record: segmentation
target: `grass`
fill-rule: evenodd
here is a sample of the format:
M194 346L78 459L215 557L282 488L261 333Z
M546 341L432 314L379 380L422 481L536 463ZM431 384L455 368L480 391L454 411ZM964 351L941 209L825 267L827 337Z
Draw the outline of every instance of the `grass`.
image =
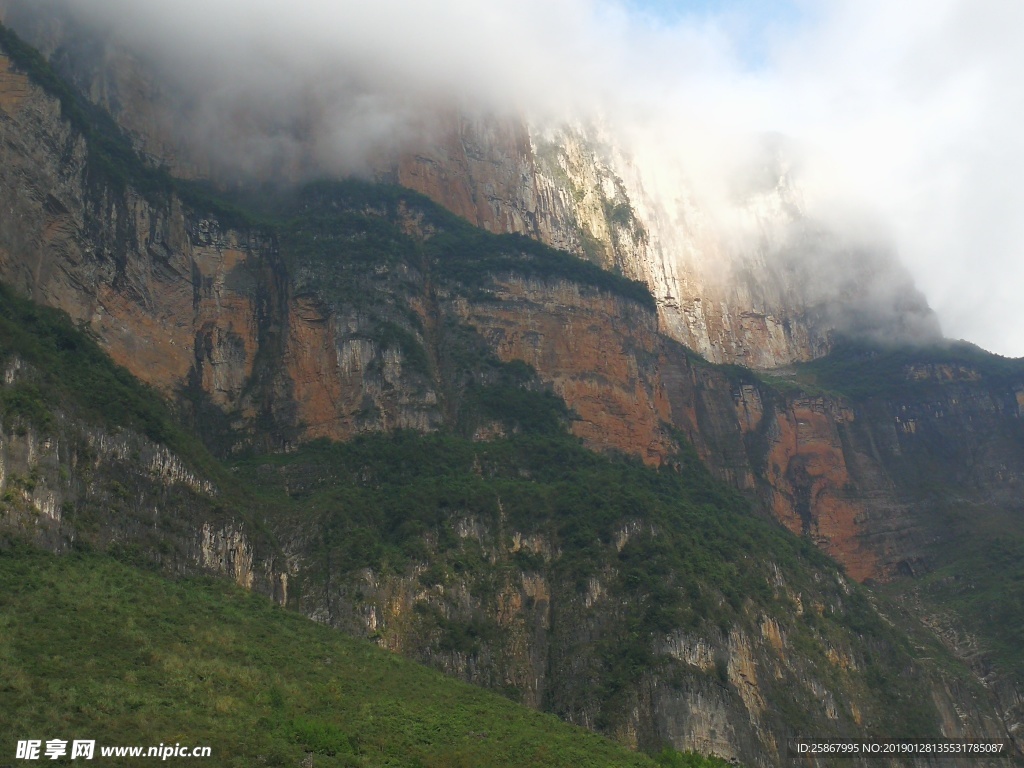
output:
M17 739L95 739L99 745L211 745L214 756L204 766L298 765L307 752L314 752L316 766L654 766L654 761L549 716L515 705L499 696L453 680L271 605L264 599L209 579L169 581L99 555L52 556L17 545L0 551L0 762L12 760Z

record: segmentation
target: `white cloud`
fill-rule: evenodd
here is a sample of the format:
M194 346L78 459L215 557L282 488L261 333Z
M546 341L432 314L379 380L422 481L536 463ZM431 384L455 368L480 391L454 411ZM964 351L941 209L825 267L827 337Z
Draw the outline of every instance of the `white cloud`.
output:
M1024 137L1018 128L1024 120L1024 52L1018 34L1024 27L1024 5L1010 2L856 2L832 2L821 24L786 42L763 84L783 95L774 114L765 117L781 129L810 141L832 160L833 178L819 179L819 184L871 205L889 220L902 258L937 311L948 336L963 337L1006 355L1024 356L1024 323L1020 319L1020 293L1024 286L1024 218L1017 213L1024 205Z

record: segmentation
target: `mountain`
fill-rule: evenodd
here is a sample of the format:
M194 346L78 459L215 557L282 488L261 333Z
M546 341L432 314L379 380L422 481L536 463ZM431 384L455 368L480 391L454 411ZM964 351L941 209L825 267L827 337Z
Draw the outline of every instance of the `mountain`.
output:
M659 329L714 362L769 368L824 355L838 333L881 340L934 341L941 337L935 316L892 251L870 234L854 233L815 218L804 199L798 151L779 136L764 136L755 152L739 163L721 196L703 191L691 174L661 157L629 154L611 129L600 124L534 125L524 119L451 106L422 117L422 130L389 148L373 150L363 174L420 192L475 225L493 233L519 233L582 256L611 271L647 284L658 303ZM238 136L197 136L192 125L209 123L208 111L236 109L234 104L201 103L163 76L154 61L57 2L29 3L7 0L10 24L53 59L59 71L83 93L112 114L141 152L183 176L228 181L304 180L330 170L330 161L316 154L319 138L308 135L309 153L299 148L274 161L238 159L235 167L221 158L233 155L228 142L251 144L256 155L311 130L301 114L264 127L232 127Z
M639 198L603 201L610 240L565 213L563 244L623 273L619 276L528 237L488 233L472 223L518 232L515 218L461 218L407 188L353 181L212 191L138 159L111 117L59 78L42 57L5 29L0 95L4 160L0 172L0 278L19 293L68 313L64 320L5 292L4 529L60 552L82 542L175 572L211 569L303 613L648 751L669 744L737 757L750 765L776 765L793 734L1017 736L1020 728L1020 501L1024 366L957 344L880 348L867 332L843 342L832 319L819 349L788 336L773 363L831 355L766 374L707 362L681 344L650 274L626 266L621 232L648 233ZM734 348L760 355L755 339L722 325ZM548 169L569 164L573 135L565 134ZM500 136L479 144L484 157L501 153ZM445 172L469 191L481 177ZM916 298L907 317L930 317ZM401 160L394 180L413 184ZM100 349L151 389L108 362Z

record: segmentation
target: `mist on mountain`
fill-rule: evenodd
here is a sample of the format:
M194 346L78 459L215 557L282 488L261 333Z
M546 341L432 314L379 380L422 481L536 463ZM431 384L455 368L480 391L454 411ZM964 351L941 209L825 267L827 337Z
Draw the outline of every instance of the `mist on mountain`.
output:
M598 0L409 3L399 0L374 3L262 0L184 0L174 4L125 0L6 0L4 4L28 12L58 6L149 64L168 106L166 119L180 142L202 148L208 169L223 178L238 180L372 173L384 157L428 142L453 114L523 117L536 127L580 120L598 125L621 145L643 175L646 190L670 217L681 188L698 201L712 223L732 235L737 177L758 177L764 165L751 161L767 132L789 136L790 153L801 158L787 180L801 189L802 216L844 236L844 246L813 252L817 274L833 267L832 256L857 252L887 236L883 251L897 254L937 311L947 334L971 338L1002 353L1024 354L1024 330L1008 323L1024 273L1017 246L1024 238L1024 223L1018 215L1024 193L1014 181L1024 173L1024 139L1017 130L1024 108L1018 73L1024 63L1011 31L1021 27L1023 10L996 1L885 4L844 0L792 5L796 10L753 32L740 12L690 10L685 2L671 17Z

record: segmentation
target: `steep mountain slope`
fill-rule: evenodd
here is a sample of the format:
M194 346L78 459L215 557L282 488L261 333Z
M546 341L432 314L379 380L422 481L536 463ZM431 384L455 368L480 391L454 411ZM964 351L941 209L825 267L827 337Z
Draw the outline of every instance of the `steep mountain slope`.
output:
M11 107L4 201L13 214L0 223L0 246L8 256L0 259L3 278L88 324L114 358L160 390L191 399L202 427L233 422L232 442L255 440L279 447L315 436L343 438L363 431L406 426L425 430L456 422L467 373L453 369L464 345L502 360L527 361L578 415L572 429L596 447L613 447L658 463L671 453L674 440L665 423L681 430L720 476L762 494L780 519L797 520L802 497L813 498L812 517L832 521L824 544L859 578L888 574L894 564L884 550L869 547L871 508L880 518L896 505L880 467L866 472L861 494L847 494L846 459L832 423L850 409L831 399L770 399L767 410L753 377L736 379L702 365L659 334L649 299L621 279L615 292L578 288L568 273L540 275L516 254L552 253L522 240L472 239L466 226L408 193L367 194L357 186L315 188L284 207L293 218L268 229L236 215L194 215L174 196L166 179L139 178L135 187L154 190L147 199L130 187L114 196L101 177L85 185L67 180L92 178L108 166L88 162L86 144L58 163L41 149L67 140L57 105L12 75L7 88L43 101ZM612 276L587 273L585 284L608 288ZM445 333L468 322L478 329L472 335ZM445 295L451 280L474 291ZM759 473L769 453L776 471ZM454 235L462 240L457 254L448 245ZM469 376L481 381L489 376L484 369ZM798 435L800 421L814 425ZM324 224L326 214L346 212Z
M1024 533L1024 503L1020 492L1024 471L1024 361L1001 358L961 342L934 347L877 349L857 344L845 345L830 357L796 370L796 377L842 393L855 403L861 424L850 426L843 439L877 455L905 511L895 519L905 527L899 536L903 543L891 550L903 558L895 564L898 577L888 588L931 626L946 645L966 660L997 696L1006 721L1019 733L1024 718L1021 702L1024 611L1021 606Z
M409 192L354 183L313 185L293 194L237 201L253 212L244 214L136 162L102 114L91 111L32 54L7 35L0 102L5 163L1 166L0 275L39 300L63 308L131 371L176 400L188 419L222 456L405 427L426 432L443 429L454 437L368 442L324 460L314 448L238 468L264 495L184 517L177 533L147 538L149 525L94 523L97 542L142 540L142 551L172 568L212 567L330 622L364 632L459 675L499 687L650 749L666 742L738 755L750 763L772 764L789 732L859 733L900 721L907 732L998 734L1020 722L1011 678L998 715L955 665L937 670L911 661L914 651L867 607L865 594L704 477L679 444L689 442L715 475L748 492L794 531L810 535L856 578L883 580L944 563L921 554L936 535L935 518L905 474L889 470L888 458L915 449L924 457L957 441L948 434L915 444L948 409L931 410L935 393L898 393L879 402L784 381L772 387L746 370L709 365L659 333L654 303L644 288L525 239L487 236ZM98 486L76 478L89 461L73 450L80 428L53 417L69 437L55 439L23 423L5 431L12 505L4 514L43 544L60 547L82 535L72 516L51 519L63 538L39 522L52 488L74 488L57 506L83 504ZM1010 363L1005 377L965 376L956 391L940 385L956 424L986 417L1012 431L955 481L1012 494L1019 464L1019 369ZM119 478L103 498L123 493L125 513L141 521L162 507L163 486L135 467L139 492ZM379 475L397 455L409 474L405 492L430 514L403 530L403 509L381 494ZM620 450L665 468L661 474L586 454L560 434L563 424L593 448ZM710 558L693 573L669 556L692 547L686 528L708 529ZM649 617L631 609L693 587L691 613ZM553 502L592 484L595 475L608 485L647 488L645 494L583 498L563 509ZM514 527L504 528L504 484L538 505ZM159 447L141 443L111 452L112 473ZM565 658L580 661L589 687L574 688L559 678ZM712 525L715 513L757 532L748 542ZM211 491L198 479L201 501L166 500L169 508L209 508ZM614 501L591 531L579 510ZM551 462L525 435L554 434ZM353 531L348 525L373 508L389 511ZM560 484L541 473L561 464L574 469ZM915 428L896 428L894 419L915 407ZM235 509L252 509L270 532L265 535ZM38 375L17 362L8 385ZM781 717L768 713L767 702L795 701ZM226 473L209 479L222 494L235 485ZM749 586L749 596L726 589L736 579ZM420 464L424 454L447 457L440 465ZM37 399L16 397L29 417ZM587 541L561 541L577 528ZM367 549L350 551L354 531ZM543 477L543 492L522 481ZM505 436L490 445L469 440ZM627 659L624 671L606 660Z
M410 151L382 176L419 191L487 230L521 232L582 255L608 269L647 283L657 301L660 330L711 360L765 369L826 354L836 332L878 339L936 340L940 334L936 320L907 273L883 246L841 235L808 215L797 177L778 141L766 138L761 155L752 159L726 204L704 199L681 169L667 181L650 178L652 162L641 166L601 127L577 125L554 130L491 118L452 120L442 141Z
M767 368L817 357L828 351L835 331L885 339L938 339L939 327L926 302L891 252L868 239L845 235L808 215L790 153L777 137L768 137L734 183L728 200L715 202L700 192L686 172L663 160L631 156L606 127L579 124L552 128L492 114L442 109L420 118L431 130L366 160L377 179L417 190L481 228L497 233L520 233L580 255L649 286L657 301L660 330L711 360ZM243 170L221 162L225 147L199 141L189 126L204 119L200 106L165 79L151 57L82 20L66 3L7 0L0 4L8 24L51 57L59 71L83 93L112 114L145 154L169 165L179 175L233 180L243 175L299 181L324 171L311 138L308 153ZM304 135L309 129L304 116L280 117L262 138L256 124L235 127L242 139L272 145L276 135Z
M649 751L668 745L739 757L752 766L777 764L792 734L954 734L999 736L1000 727L981 690L933 643L945 666L915 662L913 644L879 618L867 594L840 575L832 562L751 511L747 502L711 478L697 461L682 456L674 469L655 470L589 453L562 432L566 412L550 395L506 384L491 398L485 386L472 401L494 426L517 436L486 441L402 433L338 446L320 442L287 454L249 458L226 472L172 424L155 393L131 381L61 316L5 292L0 319L0 348L5 366L0 491L3 535L57 551L105 549L138 564L154 563L174 572L215 571L329 624L375 638L380 644ZM152 438L177 445L178 455Z

